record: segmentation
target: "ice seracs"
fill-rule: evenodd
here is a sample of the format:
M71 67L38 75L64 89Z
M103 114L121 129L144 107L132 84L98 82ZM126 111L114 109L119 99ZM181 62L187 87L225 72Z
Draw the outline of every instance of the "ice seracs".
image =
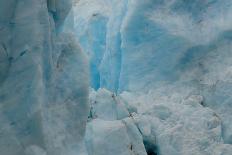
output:
M232 146L224 143L222 125L222 120L218 114L209 108L202 106L202 96L192 95L183 97L184 92L172 93L170 95L162 94L163 90L159 90L145 94L139 94L127 92L117 96L112 96L113 93L103 89L98 90L97 92L91 91L90 96L91 108L85 140L90 154L94 154L94 153L103 155L110 154L125 154L129 153L136 154L157 154L164 155L168 154L177 155L192 155L219 154L230 155L232 150ZM121 115L125 117L117 117L117 102L114 102L113 98L119 101L121 105L128 110L129 115ZM129 112L134 105L138 109L133 112ZM133 152L126 146L131 146ZM105 108L99 108L101 104Z

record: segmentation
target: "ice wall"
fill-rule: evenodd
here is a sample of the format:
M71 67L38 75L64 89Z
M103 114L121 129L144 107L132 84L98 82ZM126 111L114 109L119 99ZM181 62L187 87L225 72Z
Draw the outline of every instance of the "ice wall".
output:
M57 33L61 31L62 24L71 7L71 1L63 0L1 0L0 3L0 96L0 154L5 155L68 155L85 154L83 144L83 140L88 111L88 67L86 58L74 38L71 34Z
M201 78L208 74L200 73L202 67L195 65L191 67L185 63L190 64L196 62L197 57L201 57L202 61L209 52L204 51L211 51L212 44L219 44L218 41L229 40L230 20L230 1L226 0L222 3L218 1L199 1L195 0L190 2L180 0L166 1L153 1L149 0L141 1L134 0L122 1L115 1L101 0L99 1L90 0L86 1L80 1L75 8L75 30L82 47L90 56L92 66L91 69L93 76L92 84L94 88L105 87L114 91L150 89L164 82L170 82L177 81L183 78L189 80ZM224 54L219 53L222 58ZM186 66L184 70L183 66ZM190 68L190 72L187 68Z
M92 75L98 74L92 77L92 85L95 89L99 88L106 88L117 93L125 91L147 93L162 89L161 95L157 98L162 98L165 96L171 96L177 92L183 99L193 95L201 96L203 108L209 108L213 110L222 121L222 127L221 138L223 138L223 143L231 144L232 136L231 138L232 129L230 121L231 119L231 68L232 64L231 35L232 18L231 13L232 2L229 0L194 0L190 1L180 0L145 0L111 1L105 0L97 1L91 0L81 1L77 4L75 16L75 24L76 34L81 43L81 47L90 55L90 62L95 65L91 69ZM101 42L101 44L90 44L92 42ZM92 33L93 30L99 33ZM177 102L182 104L182 101ZM102 48L97 47L100 45Z

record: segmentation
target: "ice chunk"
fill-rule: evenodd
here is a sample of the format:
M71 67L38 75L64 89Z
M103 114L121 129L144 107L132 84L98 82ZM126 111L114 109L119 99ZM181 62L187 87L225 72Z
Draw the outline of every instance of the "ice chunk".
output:
M86 136L86 144L88 148L88 151L89 155L122 155L129 155L133 154L146 155L146 152L143 143L142 138L139 132L139 131L133 123L128 119L120 121L105 121L98 119L94 120L88 124Z
M120 120L129 116L129 113L124 104L116 94L109 91L105 89L99 89L96 93L95 95L94 93L94 90L91 94L94 94L94 95L91 95L90 102L91 100L91 113L89 117L92 119L97 118L104 120L110 120L108 121L116 120Z

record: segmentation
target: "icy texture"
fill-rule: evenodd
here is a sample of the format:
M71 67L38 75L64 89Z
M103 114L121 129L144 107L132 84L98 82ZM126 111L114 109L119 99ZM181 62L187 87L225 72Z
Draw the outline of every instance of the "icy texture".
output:
M81 47L90 55L91 64L95 65L90 72L99 74L92 77L92 86L95 88L106 88L117 93L125 91L148 93L147 92L161 88L166 88L163 92L167 95L172 95L177 89L182 89L189 94L182 96L189 96L193 95L202 96L204 106L210 108L219 116L222 121L222 136L225 143L232 144L232 124L230 120L232 119L231 92L231 86L232 76L231 67L232 49L231 45L232 37L231 24L232 18L231 14L232 6L232 1L228 0L194 0L190 1L180 0L130 0L118 1L102 0L98 1L90 0L82 0L77 4L76 11L75 22L76 34L81 43ZM95 43L102 40L101 49L95 44L89 44L93 39ZM136 106L129 107L131 111L136 111ZM100 33L92 33L92 30ZM97 58L93 55L97 54Z
M91 113L91 117L94 118L98 118L104 120L110 120L108 121L122 119L129 116L129 113L127 109L120 99L113 93L105 89L99 89L97 92L93 91L92 92L90 97Z
M86 144L89 154L101 155L105 155L109 154L113 155L136 154L142 155L148 153L148 154L171 155L230 155L232 150L232 145L224 144L222 129L222 121L215 111L203 106L203 97L199 95L189 95L190 90L186 92L184 89L178 89L178 92L164 92L168 89L165 87L154 92L150 92L147 94L125 92L118 96L115 95L104 89L101 89L96 92L92 91L90 97L91 111L89 115L89 119L86 136ZM143 149L145 144L146 151ZM120 110L116 107L121 107ZM172 95L166 95L167 93Z
M182 0L75 0L75 9L72 11L72 2L68 0L0 0L0 145L0 155L144 155L148 154L169 155L231 155L232 149L232 108L231 103L232 61L232 27L232 0L194 0L190 1ZM90 109L88 104L89 76L92 88L90 96ZM81 49L88 54L90 62L89 67L85 55ZM75 30L75 36L66 32ZM87 72L90 67L90 76Z
M67 0L0 0L0 102L0 155L80 155L85 154L84 150L83 141L88 112L88 67L86 57L82 52L75 39L71 34L55 33L61 30L62 24L71 7L71 2Z
M216 74L221 67L229 67L229 56L231 55L229 43L231 39L231 0L205 0L207 1L194 0L190 2L181 0L166 0L162 1L156 0L122 0L124 1L101 0L97 1L93 0L81 0L77 5L75 9L75 28L77 36L81 43L81 47L90 55L92 79L92 86L95 88L104 87L110 90L122 92L124 90L136 91L147 90L159 86L160 83L167 82L172 82L180 80L194 81L205 80L202 82L213 82L222 78L228 73L223 72L219 74ZM212 67L211 63L215 63L219 63L218 67ZM223 62L218 59L224 60Z
M144 147L142 135L140 134L139 130L135 124L134 119L130 116L124 103L120 97L104 89L100 89L96 92L92 90L90 96L91 110L89 115L89 119L87 127L86 138L86 145L89 155L146 155L145 147Z
M142 137L139 132L137 128L130 119L120 121L114 120L116 121L107 121L95 119L96 120L94 120L88 124L86 136L87 136L86 141L89 155L133 155L137 154L142 155L146 155L146 152L143 144Z
M126 8L127 0L98 0L100 1L92 0L86 1L80 1L75 9L75 27L76 33L78 37L82 48L89 54L90 58L90 62L91 78L92 87L96 89L103 87L113 91L118 91L120 73L121 69L121 35L120 30L122 22L126 12Z
M171 154L172 155L217 155L221 154L226 155L230 155L232 150L232 146L224 143L222 136L222 122L220 117L212 109L202 106L202 96L195 95L187 96L188 92L187 93L182 90L178 90L178 93L174 92L168 96L164 93L165 89L160 89L145 95L143 94L136 94L125 92L120 96L132 106L137 107L137 112L132 115L143 137L147 152L155 152L161 155Z

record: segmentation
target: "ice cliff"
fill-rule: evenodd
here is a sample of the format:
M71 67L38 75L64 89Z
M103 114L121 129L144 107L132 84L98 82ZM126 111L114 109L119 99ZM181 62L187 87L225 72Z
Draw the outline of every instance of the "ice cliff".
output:
M61 33L62 25L72 6L72 2L67 0L0 0L0 155L73 155L85 153L83 140L88 112L88 65L86 57L72 35Z

